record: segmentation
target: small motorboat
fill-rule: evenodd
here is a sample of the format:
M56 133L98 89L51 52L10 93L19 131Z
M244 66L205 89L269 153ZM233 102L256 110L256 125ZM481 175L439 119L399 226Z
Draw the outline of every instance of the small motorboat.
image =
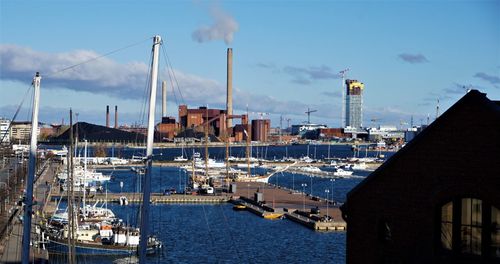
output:
M242 204L237 204L233 206L233 210L239 211L246 210L246 206Z

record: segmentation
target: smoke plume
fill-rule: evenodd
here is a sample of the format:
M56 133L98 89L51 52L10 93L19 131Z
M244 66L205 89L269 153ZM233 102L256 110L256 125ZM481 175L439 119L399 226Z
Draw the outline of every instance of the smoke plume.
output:
M192 35L192 39L200 43L215 40L223 40L228 45L233 42L234 37L234 33L238 31L239 25L233 17L220 8L214 5L211 10L211 16L213 19L213 24L209 26L203 25L193 32Z

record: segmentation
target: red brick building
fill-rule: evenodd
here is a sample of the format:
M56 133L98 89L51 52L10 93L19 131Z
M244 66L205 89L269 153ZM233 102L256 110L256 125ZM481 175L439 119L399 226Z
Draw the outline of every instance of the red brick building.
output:
M158 140L160 141L173 140L173 139L177 134L178 129L178 125L173 117L162 117L162 122L156 125L156 132L158 135Z
M335 138L341 138L352 137L352 134L350 133L345 134L343 128L319 128L318 131L318 138L326 138L330 139Z
M346 202L341 208L344 219L348 222L347 235L347 263L500 263L500 101L490 101L485 95L473 89L362 182L348 193Z
M221 136L225 133L226 125L226 111L219 109L208 109L205 107L200 107L197 109L188 109L187 105L179 105L179 124L181 129L192 128L196 128L202 125L205 121L215 119L209 123L215 133L216 136Z

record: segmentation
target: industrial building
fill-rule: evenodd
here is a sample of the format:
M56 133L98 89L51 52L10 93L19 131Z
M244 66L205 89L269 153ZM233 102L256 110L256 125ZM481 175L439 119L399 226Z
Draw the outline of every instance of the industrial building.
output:
M216 109L209 109L206 107L200 107L196 109L190 109L185 105L179 105L179 125L181 130L189 129L193 129L202 131L204 128L202 125L207 121L209 121L209 133L212 133L218 137L223 136L226 130L226 110Z
M255 120L252 120L251 126L252 130L252 134L251 135L252 141L267 142L269 137L269 132L271 123L269 119L259 119Z
M238 124L233 127L233 129L234 141L239 142L245 141L247 139L247 135L249 135L250 134L246 131L250 131L250 125L246 124L247 125L242 124Z
M334 139L350 137L352 137L352 134L345 134L342 128L321 128L317 130L317 139L330 139L328 140Z
M301 125L292 125L291 128L291 134L294 135L298 135L302 136L307 133L312 131L316 131L318 129L322 129L327 128L327 126L322 124L303 124Z
M498 153L500 146L500 101L493 101L477 90L471 90L411 141L348 193L346 202L341 207L343 217L347 223L347 253L346 264L367 263L500 263L500 157ZM481 131L481 136L477 136L477 131Z
M178 125L176 122L175 118L169 117L162 117L162 122L157 124L155 129L159 137L159 141L173 141L174 138L177 134L178 129Z
M25 143L29 142L31 133L31 122L29 121L19 121L17 122L15 121L11 123L11 129L10 133L11 141L16 142L21 141L19 142ZM37 136L40 135L40 126L38 126L37 132Z
M345 104L346 122L345 120L346 127L361 128L363 125L362 120L363 122L363 96L364 84L355 80L348 79L345 81L346 85L346 99Z
M405 131L399 129L395 126L384 126L380 125L380 126L367 129L368 133L368 139L371 141L378 141L384 139L404 139L405 135Z
M0 119L0 143L10 143L10 131L9 127L11 122L10 121L9 119L1 118Z

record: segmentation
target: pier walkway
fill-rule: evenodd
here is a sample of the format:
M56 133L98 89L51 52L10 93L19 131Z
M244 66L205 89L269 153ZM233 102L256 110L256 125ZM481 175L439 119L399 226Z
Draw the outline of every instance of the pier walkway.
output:
M21 253L23 230L21 219L23 212L22 208L19 206L15 206L12 211L13 212L8 224L9 225L0 259L0 263L20 263L21 259ZM50 189L50 184L54 178L56 168L58 164L48 160L41 167L41 168L35 177L34 186L34 200L33 211L34 215L32 219L32 223L38 222L44 206L47 200L46 199ZM33 263L46 263L48 260L48 252L37 247L31 246L30 258ZM32 241L36 241L35 237L37 236L34 226L32 224Z
M284 217L312 229L329 231L346 230L347 225L341 216L341 212L336 202L317 197L313 197L303 193L273 185L253 182L238 182L236 193L233 194L233 203L246 205L249 211L267 219L266 215L270 213L282 213ZM262 196L263 202L256 202L254 197L256 192L260 192Z

